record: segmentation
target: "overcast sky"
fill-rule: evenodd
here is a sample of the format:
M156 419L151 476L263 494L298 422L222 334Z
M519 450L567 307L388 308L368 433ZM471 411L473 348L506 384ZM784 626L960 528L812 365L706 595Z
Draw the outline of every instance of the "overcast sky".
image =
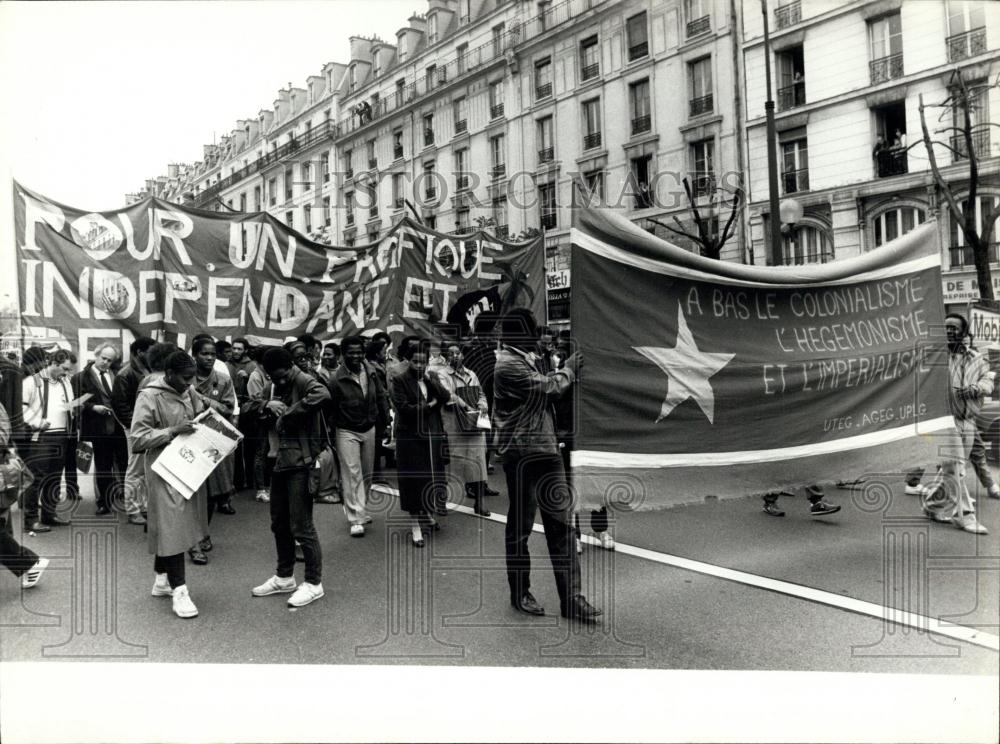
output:
M427 0L337 0L250 2L200 0L196 2L146 2L0 3L0 78L3 82L4 104L0 109L0 172L8 195L0 200L0 295L15 294L10 179L65 204L99 212L124 206L124 194L142 188L145 179L166 173L167 163L201 160L203 144L231 131L238 119L256 116L260 109L271 108L279 89L291 83L300 87L328 61L349 61L349 36L376 34L390 41L413 12L426 12Z

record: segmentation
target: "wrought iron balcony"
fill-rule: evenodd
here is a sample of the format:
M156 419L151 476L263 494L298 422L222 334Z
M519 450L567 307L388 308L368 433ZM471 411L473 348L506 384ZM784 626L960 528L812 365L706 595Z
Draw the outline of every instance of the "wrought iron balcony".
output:
M686 37L689 38L708 32L710 29L710 16L707 15L690 21L686 25Z
M834 252L832 247L825 247L818 250L809 247L791 238L782 242L782 265L798 265L818 263L826 263L834 260Z
M782 111L801 106L805 104L805 81L801 80L778 89L778 110Z
M495 229L495 233L496 237L503 238L509 238L509 226L506 224L498 224Z
M801 168L803 169L784 171L782 177L784 193L794 193L809 190L808 172L808 168Z
M784 29L801 21L801 0L795 0L794 2L775 8L775 22L776 30Z
M455 130L456 134L466 132L467 130L467 119L462 119L455 122Z
M652 194L650 190L649 185L645 183L640 183L637 191L634 195L634 209L644 209L651 208L653 204Z
M429 146L433 145L435 141L434 133L433 129L424 129L424 145Z
M972 247L968 246L952 246L949 248L950 258L950 264L953 267L966 266L974 266L974 256ZM988 252L990 264L994 264L998 262L998 242L993 242L988 245Z
M490 109L491 119L496 119L504 116L504 103L499 103L497 104L491 105Z
M714 106L714 98L712 92L706 95L689 100L689 116L693 117L713 112Z
M900 148L898 149L883 149L875 153L876 167L876 173L879 178L889 177L908 173L907 150Z
M494 166L493 167L491 172L494 179L498 179L504 177L506 170L505 163L501 163Z
M425 200L429 202L436 200L437 196L437 192L435 187L430 186L425 189Z
M651 128L651 119L650 114L631 119L631 134L634 135L649 132Z
M376 205L369 208L369 216L373 218L378 216L378 206Z
M870 81L873 86L903 76L903 55L901 51L900 53L890 55L870 62Z
M599 75L599 71L600 67L598 62L592 64L583 66L581 73L582 82L595 78Z
M602 141L601 132L594 132L584 136L584 150L592 149L600 146Z
M947 37L946 41L949 62L957 62L987 52L986 35L986 27L981 27Z
M990 156L990 134L988 125L983 125L978 127L974 127L971 132L972 150L978 160L985 158ZM956 161L968 158L968 148L964 133L951 137L951 146L953 149L953 160Z
M544 99L552 95L552 83L545 83L536 86L535 93L536 100Z
M466 190L469 186L468 176L464 174L456 175L456 191Z
M539 164L551 162L554 158L554 147L541 148L543 149L538 150L538 160Z
M543 229L554 229L557 225L557 214L553 211L544 213L541 216L541 225Z
M628 52L628 57L629 61L634 61L648 56L648 42L643 42L630 46Z
M346 216L346 222L347 226L354 225L355 221L355 218L353 212L348 212Z

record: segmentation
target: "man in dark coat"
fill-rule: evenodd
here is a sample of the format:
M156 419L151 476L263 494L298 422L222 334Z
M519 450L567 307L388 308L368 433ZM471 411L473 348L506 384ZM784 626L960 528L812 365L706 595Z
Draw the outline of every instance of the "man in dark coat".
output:
M130 431L133 413L140 385L150 371L147 355L151 347L155 345L155 341L148 337L139 337L130 346L130 362L116 374L112 390L112 407L118 421L124 428L127 446L127 461L123 464L119 463L115 466L124 473L124 493L125 505L129 524L146 525L147 500L145 491L143 455L133 452Z

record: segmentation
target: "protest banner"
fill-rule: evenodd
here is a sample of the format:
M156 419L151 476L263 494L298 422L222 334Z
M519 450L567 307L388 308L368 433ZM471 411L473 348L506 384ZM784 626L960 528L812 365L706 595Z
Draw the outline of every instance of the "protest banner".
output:
M329 246L311 241L267 213L223 213L193 209L151 198L115 211L93 213L57 203L14 183L14 209L20 313L25 336L73 348L85 356L100 342L112 341L126 349L133 336L141 334L186 345L194 334L205 332L219 338L245 336L253 343L277 344L308 331L321 339L338 339L373 327L393 333L430 335L435 323L446 321L453 306L470 292L483 293L463 310L463 326L484 309L526 306L544 318L544 257L540 237L520 244L502 241L482 231L460 236L436 232L404 217L374 244L358 249Z
M948 385L939 254L934 224L921 225L905 236L863 256L823 265L775 267L746 266L705 259L656 238L619 217L599 212L582 212L571 235L574 294L587 300L572 303L572 325L584 362L578 394L576 450L572 458L574 478L585 503L596 504L606 497L639 508L653 508L711 497L725 498L870 476L901 480L905 468L936 463L938 447L955 432L946 397Z

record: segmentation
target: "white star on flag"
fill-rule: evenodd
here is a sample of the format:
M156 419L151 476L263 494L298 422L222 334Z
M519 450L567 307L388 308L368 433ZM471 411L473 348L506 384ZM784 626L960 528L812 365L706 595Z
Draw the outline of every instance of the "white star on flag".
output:
M735 354L702 352L696 345L679 302L676 341L674 348L654 347L631 347L656 364L668 377L667 392L656 423L664 419L679 405L690 398L695 400L709 421L714 424L714 394L709 379L729 363Z

